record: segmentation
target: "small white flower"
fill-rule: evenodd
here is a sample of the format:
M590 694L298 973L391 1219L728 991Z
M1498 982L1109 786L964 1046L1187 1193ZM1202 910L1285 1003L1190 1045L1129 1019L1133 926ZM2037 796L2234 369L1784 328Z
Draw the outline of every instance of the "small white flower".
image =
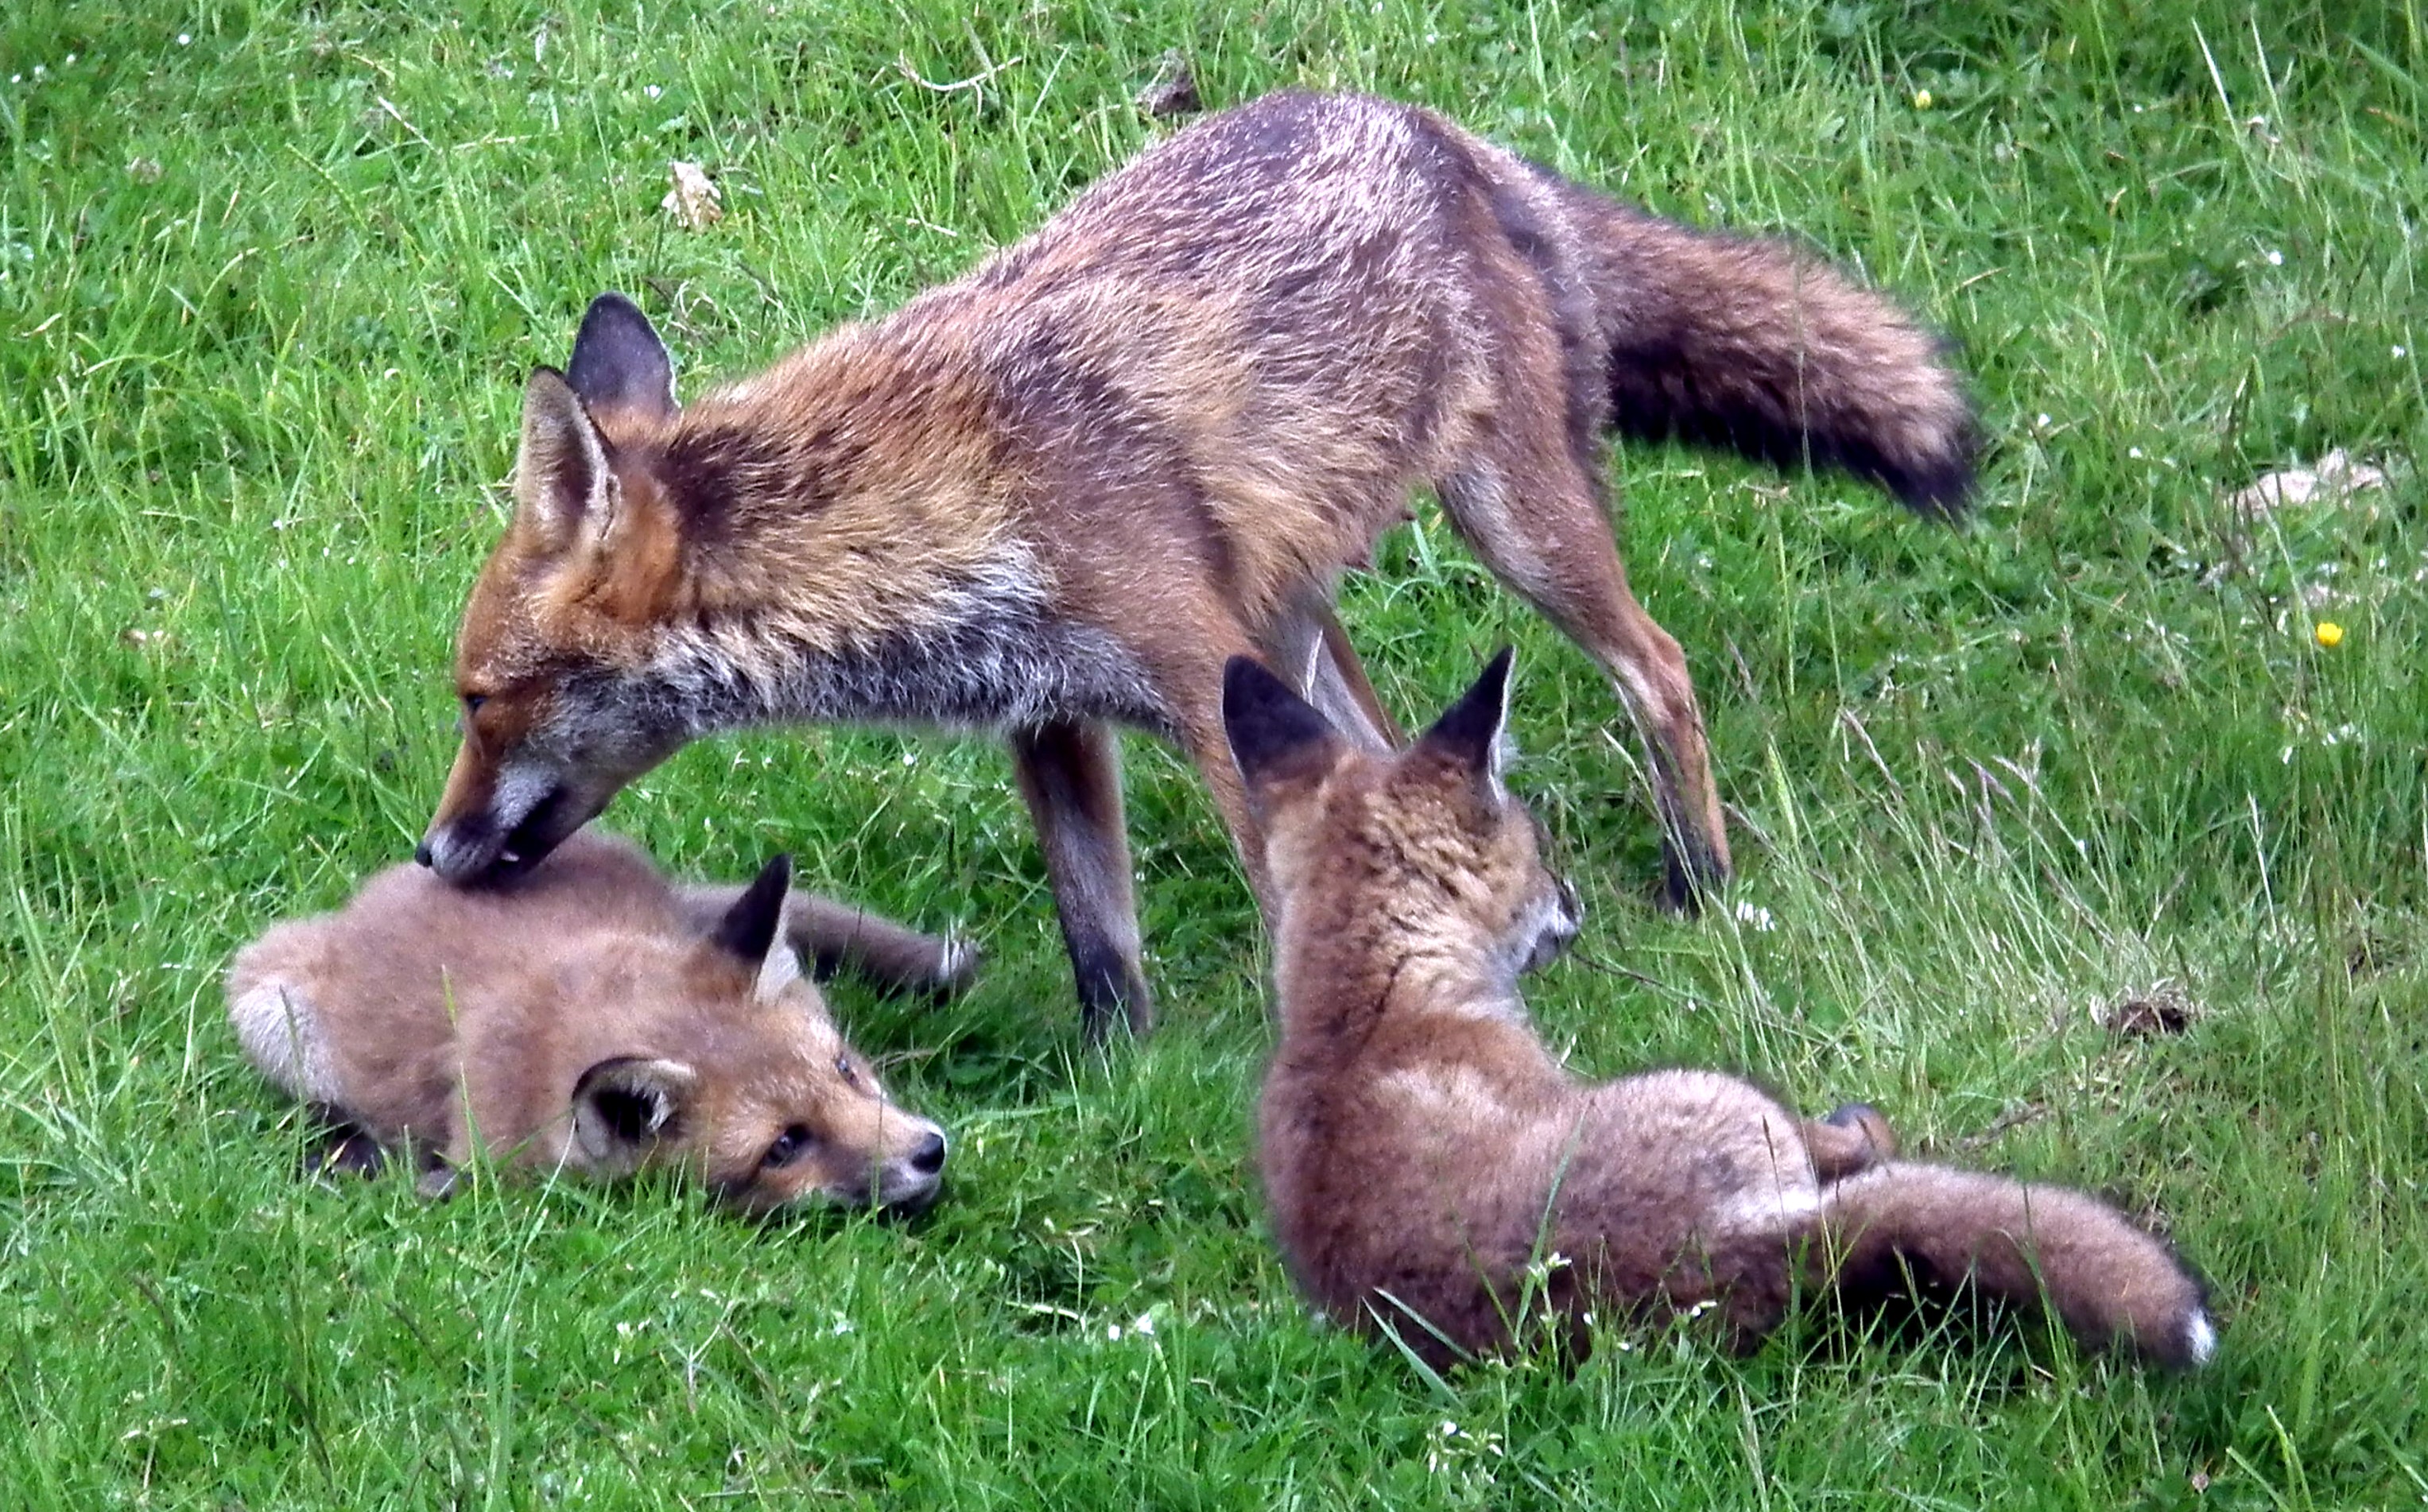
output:
M2272 249L2265 254L2265 260L2272 266L2282 266L2284 259L2283 254L2279 250Z
M2128 457L2139 460L2144 457L2143 450L2137 446L2128 447Z
M2405 347L2400 344L2394 344L2390 350L2392 358L2400 359L2407 355Z
M1118 1323L1107 1324L1107 1341L1117 1341L1122 1338L1123 1332L1122 1326Z
M2035 422L2037 427L2044 430L2052 424L2052 418L2046 412L2037 414Z
M1130 1331L1136 1335L1152 1336L1156 1332L1152 1313L1141 1313L1130 1324Z
M660 86L652 84L645 87L645 95L651 100L655 100L661 97L663 91Z
M191 39L189 34L182 32L176 36L176 45L183 47L190 44Z
M720 191L699 164L678 160L669 163L673 187L660 206L689 231L704 231L724 218Z

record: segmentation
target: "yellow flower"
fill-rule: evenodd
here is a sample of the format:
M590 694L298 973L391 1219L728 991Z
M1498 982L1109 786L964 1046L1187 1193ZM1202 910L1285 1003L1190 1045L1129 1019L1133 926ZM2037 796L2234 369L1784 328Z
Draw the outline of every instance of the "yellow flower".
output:
M2314 633L2318 645L2325 649L2332 649L2339 645L2344 637L2344 628L2336 622L2321 619L2315 627Z
M1915 90L1911 98L1913 107L1919 110L1928 110L1932 107L1933 97L1928 88Z

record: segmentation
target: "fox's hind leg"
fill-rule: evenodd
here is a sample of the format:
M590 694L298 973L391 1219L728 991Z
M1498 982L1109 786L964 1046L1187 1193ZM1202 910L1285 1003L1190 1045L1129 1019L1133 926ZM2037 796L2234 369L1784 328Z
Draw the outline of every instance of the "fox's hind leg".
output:
M1558 411L1522 416L1504 404L1493 434L1456 472L1439 481L1438 491L1451 520L1487 566L1591 655L1612 678L1648 748L1655 798L1665 829L1667 900L1687 911L1731 874L1731 858L1720 804L1710 768L1703 720L1681 649L1634 600L1616 548L1599 478L1571 449Z
M876 913L825 896L796 889L785 900L784 937L805 965L822 979L839 967L847 968L887 992L950 997L967 989L983 960L976 946L959 937L928 935ZM739 884L687 885L680 890L683 912L703 935L732 908L746 889Z
M1017 784L1031 813L1081 1000L1085 1031L1091 1041L1103 1041L1118 1022L1141 1034L1153 1025L1151 995L1143 974L1125 827L1118 745L1112 728L1098 721L1053 721L1010 736Z
M1802 1132L1818 1180L1825 1185L1862 1172L1895 1156L1898 1144L1884 1116L1867 1104L1850 1103L1843 1105L1820 1120L1805 1123Z
M975 979L983 956L973 943L954 935L929 935L864 910L820 896L796 893L787 900L786 926L788 937L822 976L838 965L847 967L891 992L926 994L943 999L965 991Z

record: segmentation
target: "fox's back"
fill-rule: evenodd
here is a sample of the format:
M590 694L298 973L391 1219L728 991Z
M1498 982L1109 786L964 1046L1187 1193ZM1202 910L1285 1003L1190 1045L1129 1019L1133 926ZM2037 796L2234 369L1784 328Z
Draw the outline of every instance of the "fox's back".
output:
M894 319L907 332L946 326L976 335L976 364L990 374L1015 431L1087 456L1095 475L1152 456L1156 478L1192 478L1227 540L1246 600L1363 556L1380 527L1397 518L1408 484L1445 471L1490 406L1512 320L1507 304L1542 298L1526 269L1513 267L1494 220L1491 169L1481 144L1427 112L1373 99L1277 94L1210 119L1168 140L1093 187L1036 232L957 283L917 299ZM1090 436L1115 421L1129 431L1115 446Z
M1419 108L1376 99L1283 92L1211 117L1155 146L1092 186L1034 233L993 258L966 280L972 287L1044 290L1084 279L1150 275L1187 287L1270 288L1295 279L1337 273L1342 255L1400 257L1446 231L1448 191L1482 184L1468 134Z
M255 1061L307 1100L348 1106L377 1131L435 1133L448 1115L458 1076L458 1026L543 1007L555 999L564 970L616 942L678 936L681 928L674 893L648 859L627 843L585 832L575 835L532 874L502 890L467 890L450 886L426 868L403 863L376 875L339 911L280 924L237 956L227 978L233 1018Z

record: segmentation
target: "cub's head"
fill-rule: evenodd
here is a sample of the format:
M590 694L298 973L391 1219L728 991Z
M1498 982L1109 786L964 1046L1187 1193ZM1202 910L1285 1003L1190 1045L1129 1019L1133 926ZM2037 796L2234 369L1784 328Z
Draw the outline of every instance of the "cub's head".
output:
M1445 945L1481 947L1512 976L1548 962L1576 933L1581 916L1576 894L1544 861L1541 827L1505 787L1501 777L1512 652L1504 648L1465 695L1406 750L1391 758L1370 755L1337 733L1320 712L1255 661L1235 656L1225 667L1223 713L1229 745L1265 843L1265 853L1287 929L1303 909L1357 929L1385 919L1424 930Z
M892 1103L869 1061L845 1044L782 933L790 859L773 860L677 971L681 978L654 1008L632 1015L631 1052L603 1059L582 1071L572 1090L574 1159L592 1173L614 1177L647 1165L675 1164L698 1172L717 1197L748 1211L768 1212L806 1200L917 1211L932 1203L940 1189L947 1141L938 1126Z
M671 754L688 736L675 690L652 664L682 583L680 519L648 462L653 441L677 416L670 356L645 315L620 294L595 300L582 321L565 372L540 368L527 384L516 470L514 521L476 582L460 630L456 667L462 743L440 803L416 856L451 883L499 878L529 868L602 808L621 787Z

